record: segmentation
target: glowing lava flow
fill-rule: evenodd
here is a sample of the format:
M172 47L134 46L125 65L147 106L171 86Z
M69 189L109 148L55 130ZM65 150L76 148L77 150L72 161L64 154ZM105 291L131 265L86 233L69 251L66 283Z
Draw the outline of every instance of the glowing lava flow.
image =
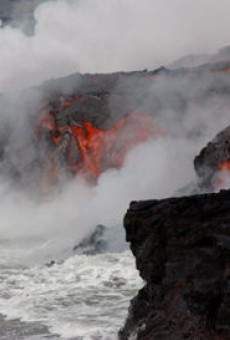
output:
M222 162L218 167L218 171L213 181L213 186L216 191L218 191L221 189L225 189L229 188L230 184L230 160L229 160Z
M81 158L80 165L81 163L81 172L92 175L93 177L97 177L104 171L109 168L119 168L123 165L126 154L131 148L140 143L144 142L152 136L154 131L152 119L144 114L133 113L119 120L111 129L105 130L99 129L95 127L89 122L84 122L82 127L71 126L72 133L79 147Z
M161 131L154 126L152 118L146 114L142 113L130 113L120 119L114 124L112 128L106 129L100 129L96 127L89 121L84 121L77 124L61 126L58 125L55 119L55 113L52 111L40 118L37 131L38 140L45 140L47 148L47 155L44 168L49 178L48 182L52 183L57 182L58 174L62 168L75 175L80 174L91 180L95 180L106 170L110 168L118 168L122 167L127 153L135 146L146 141L151 137L161 135Z
M230 160L226 161L224 161L224 162L220 164L219 169L221 171L229 171L230 174Z

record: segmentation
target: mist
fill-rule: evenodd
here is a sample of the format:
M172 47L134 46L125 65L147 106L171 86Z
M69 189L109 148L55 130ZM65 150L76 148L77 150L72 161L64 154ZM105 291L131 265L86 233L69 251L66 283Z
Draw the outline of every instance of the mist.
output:
M33 36L28 36L18 29L12 28L8 26L0 29L0 43L1 47L0 62L0 92L16 88L30 87L53 77L55 78L75 72L111 72L121 70L133 70L147 68L152 69L169 63L187 54L211 53L229 43L229 33L230 26L228 15L230 8L229 0L222 0L221 4L215 0L201 0L194 2L189 2L182 0L163 1L155 0L109 0L59 0L46 2L37 7L34 14L36 22Z
M1 197L5 197L0 207L1 221L0 233L3 239L19 242L27 241L26 252L29 252L29 260L32 260L31 256L37 260L51 259L70 252L74 245L95 229L96 225L101 224L111 228L121 226L124 214L131 200L162 198L174 194L179 187L185 185L194 178L193 168L190 161L196 149L183 140L173 140L169 138L156 140L140 146L131 151L122 170L110 170L100 176L97 186L91 186L81 178L77 178L65 184L61 191L45 198L41 201L37 201L34 196L21 190L17 190L8 183L0 182ZM183 171L178 171L178 167L183 167Z
M0 207L1 223L0 232L2 238L14 243L24 252L17 253L16 261L35 262L40 261L44 262L69 255L74 246L93 231L99 223L113 229L116 235L122 224L123 218L131 200L156 199L189 193L182 189L190 185L195 185L197 180L193 165L193 159L200 151L203 146L219 131L226 126L229 120L229 100L225 98L211 98L206 102L188 106L186 114L182 115L178 109L173 92L178 91L178 86L164 79L149 87L149 97L144 102L142 107L136 107L143 112L148 112L148 108L152 103L152 97L154 93L156 102L161 99L164 104L158 115L153 117L153 123L163 129L163 133L158 134L145 143L131 149L121 169L111 169L101 174L96 185L91 185L83 178L79 176L64 182L48 195L40 195L41 185L34 174L25 166L33 157L33 150L28 136L24 129L27 124L29 115L25 113L21 129L15 124L15 133L10 141L10 156L16 166L22 171L25 178L23 187L17 186L6 175L0 177L0 189L2 200ZM197 83L189 82L180 87L180 94L186 102ZM18 155L17 146L21 151L22 145L24 152ZM165 96L172 99L168 102L164 101ZM208 80L204 87L208 86ZM124 234L119 237L124 238Z
M34 14L36 22L33 36L28 36L19 29L8 26L0 29L1 52L0 57L0 92L5 93L1 100L1 131L5 131L5 121L10 126L11 134L7 148L8 157L18 170L25 173L24 189L11 182L8 172L0 177L0 191L2 199L0 210L1 221L0 230L1 239L7 239L23 245L23 256L17 253L17 260L45 261L71 250L73 246L100 224L113 228L120 226L130 201L143 199L162 198L173 195L179 195L179 190L188 184L196 182L196 176L193 167L193 158L211 137L227 125L229 121L229 98L211 94L204 102L192 102L191 98L213 84L208 76L178 81L162 77L158 82L148 84L148 95L141 106L136 107L136 112L148 112L148 108L159 103L160 109L152 121L166 132L132 149L128 155L122 168L118 170L109 170L100 176L96 185L92 186L79 176L67 182L44 199L38 195L39 183L35 181L28 168L35 151L31 142L34 115L43 107L43 98L41 92L37 89L21 92L23 89L40 84L44 81L77 72L112 72L121 70L152 69L165 65L186 54L212 53L229 42L230 21L228 17L230 2L222 0L221 4L213 0L202 0L192 3L181 0L162 1L156 0L94 0L49 1L38 6ZM177 98L182 98L185 103L189 103L183 115L181 114ZM228 80L223 77L222 81L229 85ZM111 109L113 112L113 103L111 98ZM2 166L8 169L4 162Z

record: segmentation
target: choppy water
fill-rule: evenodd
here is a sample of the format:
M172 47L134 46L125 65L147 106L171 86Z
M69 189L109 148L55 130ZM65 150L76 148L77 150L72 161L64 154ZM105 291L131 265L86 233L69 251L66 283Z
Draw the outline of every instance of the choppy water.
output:
M15 262L10 265L6 263L7 254L2 250L2 255L0 273L0 313L6 316L7 320L20 319L21 323L17 320L13 321L4 321L0 319L1 328L0 339L29 339L34 340L47 338L49 332L60 336L64 339L115 339L118 331L124 322L130 300L142 284L135 267L134 258L128 250L121 253L109 253L92 256L80 255L71 256L64 261L50 267L43 265L21 266Z

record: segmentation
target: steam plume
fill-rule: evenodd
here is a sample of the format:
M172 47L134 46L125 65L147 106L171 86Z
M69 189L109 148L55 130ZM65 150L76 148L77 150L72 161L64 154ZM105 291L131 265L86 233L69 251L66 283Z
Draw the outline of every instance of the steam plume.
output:
M0 29L0 43L2 47L0 57L0 92L5 92L0 102L5 103L6 94L11 97L1 108L1 124L7 120L14 131L7 150L18 167L25 165L27 157L31 159L34 149L29 147L31 138L27 134L30 128L30 118L42 102L42 98L36 90L28 92L15 92L24 88L36 85L47 79L60 77L76 71L85 72L104 72L158 67L188 53L210 53L228 43L230 24L228 16L230 5L229 0L222 0L221 4L214 0L204 0L189 3L182 0L161 1L157 0L95 0L63 1L49 1L39 6L35 12L36 25L34 36L28 36L18 29L7 27ZM39 202L26 192L15 188L4 177L0 177L0 191L3 202L0 208L0 214L2 221L0 230L2 237L13 239L37 238L41 241L42 253L40 247L36 253L32 245L30 255L53 255L71 247L73 241L78 241L99 223L114 227L122 223L122 217L130 200L163 197L174 194L177 190L195 178L192 161L195 155L207 140L227 124L229 119L229 100L225 96L211 95L203 102L191 103L191 98L211 84L208 76L195 81L189 78L185 81L169 81L163 77L160 81L150 85L148 90L149 96L137 111L148 111L148 107L160 103L159 115L154 118L158 124L168 130L166 136L139 146L131 151L122 169L109 171L101 176L96 187L89 186L80 178L75 179L64 187L61 192L47 201ZM185 110L181 113L177 103L179 98L188 105ZM18 157L17 146L24 150L22 158Z

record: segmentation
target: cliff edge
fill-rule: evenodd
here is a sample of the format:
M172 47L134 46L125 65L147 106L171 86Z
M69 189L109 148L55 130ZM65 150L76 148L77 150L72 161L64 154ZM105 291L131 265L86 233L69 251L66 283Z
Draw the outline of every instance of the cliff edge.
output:
M132 301L129 310L129 315L124 326L119 335L122 340L134 338L140 340L166 340L195 339L205 340L218 339L226 340L230 338L230 190L214 194L207 194L159 200L132 202L124 220L127 240L136 259L136 264L141 276L146 283L144 287Z

